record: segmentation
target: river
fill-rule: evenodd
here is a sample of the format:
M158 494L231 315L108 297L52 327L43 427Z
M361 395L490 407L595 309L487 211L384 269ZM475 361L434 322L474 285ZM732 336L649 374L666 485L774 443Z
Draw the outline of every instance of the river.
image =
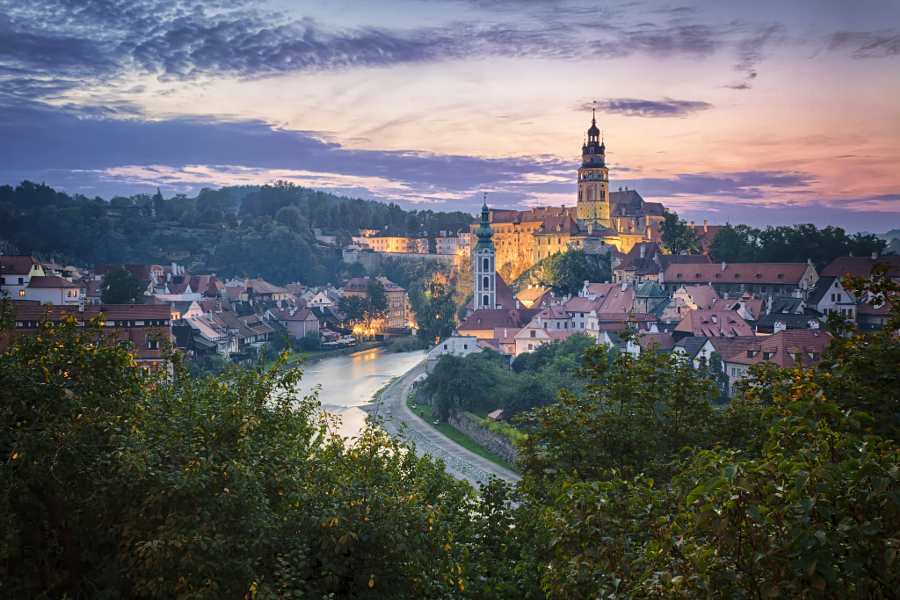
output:
M425 351L389 353L380 348L354 354L321 360L304 368L303 378L297 390L304 395L309 394L317 385L321 385L319 396L322 410L341 419L338 431L343 437L355 437L364 427L367 414L360 407L368 403L374 394L394 377L402 375L420 363L425 357Z

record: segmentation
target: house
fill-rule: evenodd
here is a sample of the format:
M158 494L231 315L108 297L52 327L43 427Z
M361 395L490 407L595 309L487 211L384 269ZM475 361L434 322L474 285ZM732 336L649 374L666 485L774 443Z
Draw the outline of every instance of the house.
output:
M313 311L305 308L285 307L278 309L269 309L267 313L271 318L278 321L295 339L300 339L313 332L318 334L320 326L319 319Z
M563 341L577 332L570 330L563 331L557 330L551 331L545 328L546 321L540 322L536 318L527 325L519 330L514 337L515 341L515 356L525 353L533 351L541 345L555 341Z
M722 356L728 377L728 395L734 396L734 384L745 376L750 366L762 363L770 363L785 368L812 368L818 365L821 353L831 341L831 335L826 332L811 330L785 330L766 337L759 337L739 351L729 356Z
M832 275L821 275L815 287L810 292L807 299L807 305L812 309L823 315L823 319L832 313L837 313L848 318L852 322L856 322L857 305L858 299L850 292L843 287L842 278Z
M0 289L4 290L14 299L26 299L26 289L32 277L42 277L46 274L40 262L31 256L23 255L0 255Z
M438 361L444 356L450 355L464 357L471 354L483 352L484 349L478 344L478 337L461 335L456 330L449 337L441 341L427 352L427 357L426 372L432 372Z
M520 329L528 325L541 309L514 309L509 310L499 309L476 309L457 329L458 333L475 336L480 340L493 339L495 331L505 329Z
M23 303L17 307L14 329L8 335L34 335L42 319L46 319L55 324L59 324L65 319L75 318L77 328L84 328L94 319L104 318L100 323L102 335L109 337L113 343L127 345L134 357L137 366L148 371L167 370L171 373L171 367L163 353L166 342L172 340L170 307L163 305L106 305L81 307L73 305L59 306L41 306Z
M754 331L759 335L769 335L780 331L787 330L807 329L818 330L821 328L822 322L816 315L806 314L789 314L772 313L762 316L753 323Z
M760 294L791 296L795 291L811 289L818 281L818 274L811 262L803 263L724 263L718 264L671 264L661 273L659 282L669 294L673 294L681 287L687 285L711 285L720 296L724 298L739 296L745 292Z

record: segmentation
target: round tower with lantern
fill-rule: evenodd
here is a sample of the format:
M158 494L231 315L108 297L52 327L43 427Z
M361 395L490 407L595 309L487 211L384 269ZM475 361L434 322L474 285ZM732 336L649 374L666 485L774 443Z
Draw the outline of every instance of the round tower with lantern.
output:
M474 277L474 309L496 309L496 248L492 240L493 231L490 225L490 215L485 195L485 200L482 210L482 221L476 232L477 242L472 254Z
M577 222L580 228L585 229L591 224L594 228L610 228L610 222L608 169L605 164L605 145L602 140L600 131L597 126L594 112L592 110L592 123L587 132L587 140L582 149L582 165L578 170Z

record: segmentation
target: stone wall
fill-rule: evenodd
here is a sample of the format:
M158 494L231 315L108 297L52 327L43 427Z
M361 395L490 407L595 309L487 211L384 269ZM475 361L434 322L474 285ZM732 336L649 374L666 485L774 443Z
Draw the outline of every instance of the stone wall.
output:
M454 427L472 439L486 449L509 463L515 463L518 458L517 451L509 439L480 425L480 420L475 416L450 409L448 416L448 422Z

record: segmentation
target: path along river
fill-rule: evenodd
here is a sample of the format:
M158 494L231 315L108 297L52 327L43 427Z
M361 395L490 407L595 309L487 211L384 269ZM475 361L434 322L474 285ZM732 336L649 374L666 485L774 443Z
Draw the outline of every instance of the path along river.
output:
M317 385L321 385L319 400L324 411L341 419L341 424L338 430L343 437L356 437L364 427L367 414L360 408L371 401L373 395L393 378L401 376L421 362L425 356L425 351L393 353L387 353L380 349L373 349L359 353L327 359L305 366L299 390L305 395L310 393Z
M323 411L340 418L339 434L346 438L356 437L365 426L365 420L368 415L363 406L385 419L382 423L387 432L414 441L417 455L427 454L444 460L448 472L460 479L465 479L474 484L485 483L492 475L515 484L519 476L463 448L442 435L437 430L406 407L405 398L414 377L423 371L422 362L425 357L424 351L405 353L386 353L381 349L374 349L360 353L327 359L310 365L305 371L298 391L306 395L320 385L319 400ZM393 379L406 375L389 387L374 405L369 403L375 393Z

